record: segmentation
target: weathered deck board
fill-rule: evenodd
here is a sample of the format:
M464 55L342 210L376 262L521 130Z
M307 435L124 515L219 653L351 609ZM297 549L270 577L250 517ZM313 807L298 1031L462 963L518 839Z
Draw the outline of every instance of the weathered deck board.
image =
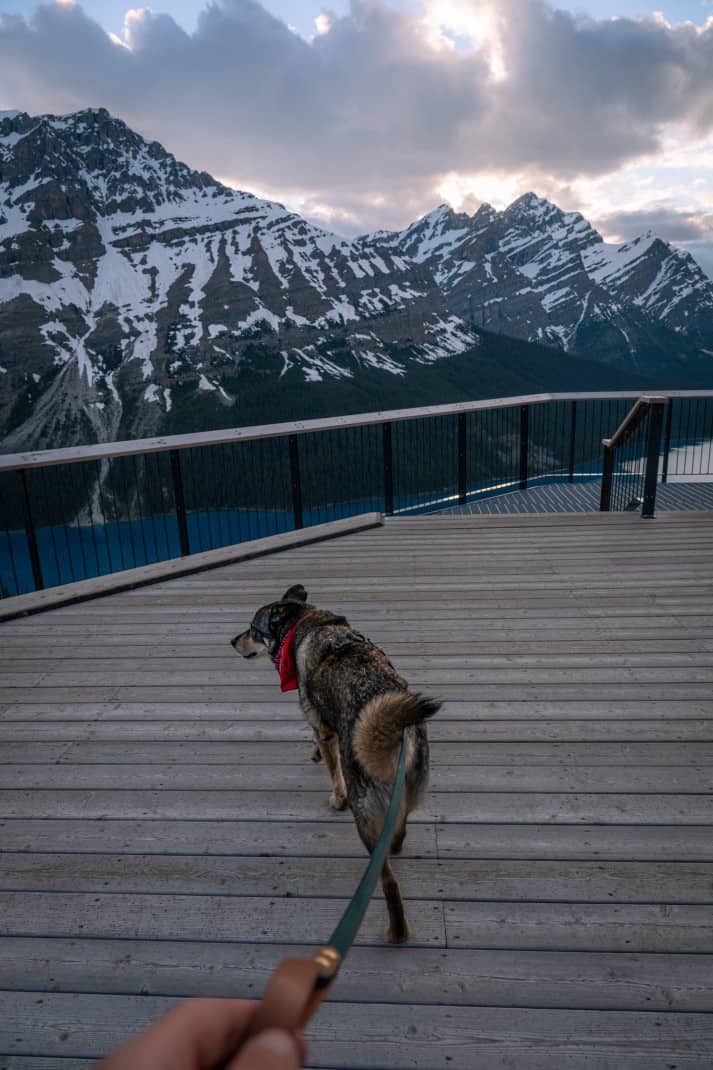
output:
M1 821L2 843L7 851L74 852L79 844L84 852L136 854L253 855L257 844L266 856L294 855L298 845L304 857L349 857L363 854L359 840L344 836L344 826L327 815L321 820L302 822L260 821L246 822L205 820L109 819L13 819ZM707 825L645 825L471 824L412 823L408 832L408 856L516 859L611 859L621 861L713 861L713 838Z
M55 791L48 789L21 791L8 789L0 793L0 807L9 818L88 817L98 820L123 817L169 819L189 819L197 814L219 820L260 820L268 813L277 821L309 821L328 812L327 793L319 791L179 791L168 789L161 791L137 790L116 791L76 790ZM631 793L521 792L512 789L501 792L438 793L431 791L420 809L412 816L411 821L537 823L550 821L591 823L600 820L610 824L713 824L713 795L706 793ZM344 814L334 820L349 820Z
M711 1014L497 1007L461 1007L433 1005L405 1006L339 1002L325 1005L310 1030L312 1058L318 1066L379 1068L405 1065L423 1069L446 1064L454 1070L512 1070L563 1070L584 1062L589 1070L610 1070L624 1065L639 1070L670 1070L671 1065L700 1070L708 1064L713 1036L713 1018ZM44 996L40 1015L36 993L10 993L4 1002L15 1023L10 1050L46 1050L88 1055L114 1046L133 1029L146 1025L172 1003L164 997L49 993Z
M440 1002L461 1006L499 1003L518 1006L579 1007L604 1009L709 1011L713 997L713 956L703 954L641 955L631 952L605 953L508 950L418 948L400 965L398 986L413 1005L434 1000L433 976L438 973ZM310 946L247 944L213 941L136 941L55 939L49 947L31 939L16 936L0 943L0 988L42 989L50 975L54 991L128 993L145 988L146 994L182 996L224 996L227 987L260 994L277 962L284 957L310 953ZM334 1001L359 1001L367 991L372 1001L392 1002L394 985L389 948L355 947L343 967Z
M0 893L0 903L8 936L108 938L127 937L146 940L189 939L236 940L236 934L243 934L245 942L284 943L319 943L335 927L347 903L347 898L267 897L139 893L47 893L40 891L33 894L34 916L27 917L27 892ZM412 931L411 946L508 948L653 953L712 953L709 905L626 903L455 902L422 899L405 903ZM359 945L383 944L384 918L383 903L372 901L357 940Z
M707 1068L713 1058L713 513L664 514L654 523L629 515L423 517L400 520L335 542L306 546L0 625L0 912L5 940L0 942L0 1070L79 1070L176 997L197 994L258 995L279 956L325 941L363 867L364 853L348 816L329 812L324 768L309 764L310 734L291 695L280 696L269 663L240 663L226 644L256 608L299 579L319 603L346 613L354 625L385 647L413 684L447 699L432 727L432 791L412 822L398 870L416 939L405 949L383 945L384 907L378 894L333 995L310 1027L311 1063L332 1070L510 1070Z
M468 702L476 689L481 701L503 701L545 703L551 700L574 703L586 700L612 702L622 700L652 702L687 702L700 700L708 713L713 680L689 684L681 683L652 685L630 682L615 684L584 683L534 684L452 684L434 681L432 685L441 699L462 703ZM219 702L229 702L236 685L212 686L208 683L195 687L156 683L151 686L121 686L53 687L48 676L42 684L35 687L0 688L0 702L49 701L53 698L60 702L114 702L123 695L130 702L151 702L160 697L165 702L192 702L198 705L214 699ZM258 704L271 693L262 685L246 684L242 689L242 697ZM428 681L421 680L421 687L428 687Z
M253 767L279 764L282 769L296 764L304 774L304 752L297 748L287 752L282 741L264 742L205 741L188 743L155 739L140 742L86 740L78 743L16 742L4 741L0 761L0 778L29 775L33 766L41 768L31 775L42 776L44 767L53 764L71 767L73 777L81 766L105 765L117 767L117 775L125 767L183 765L194 767L206 765L226 766L242 779L246 766L252 776L257 775ZM713 765L713 741L674 742L562 742L478 741L446 742L441 740L431 766L439 778L454 767L503 766L510 769L515 762L522 766L614 766L686 768L703 763L706 768ZM317 773L320 788L324 786L322 774Z
M404 895L410 899L485 900L591 902L602 901L705 904L713 905L713 863L694 862L622 862L543 860L405 857L393 863ZM63 854L20 852L3 856L2 890L18 890L79 892L220 895L227 893L234 897L272 896L277 893L308 898L314 891L314 859L297 857L266 858L245 853L214 856L86 853ZM363 869L363 855L345 834L343 846L334 850L334 862L321 863L320 874L334 897L350 897Z
M0 790L46 790L139 791L167 788L184 791L275 791L270 785L279 785L281 791L325 793L323 770L312 763L238 766L212 763L200 764L188 764L90 764L20 765L0 764ZM516 771L509 765L460 764L452 766L434 765L431 774L432 790L439 793L520 792L577 793L644 793L655 795L682 793L701 794L713 792L713 765L700 765L701 759L692 755L690 764L639 766L633 765L561 766L520 764Z

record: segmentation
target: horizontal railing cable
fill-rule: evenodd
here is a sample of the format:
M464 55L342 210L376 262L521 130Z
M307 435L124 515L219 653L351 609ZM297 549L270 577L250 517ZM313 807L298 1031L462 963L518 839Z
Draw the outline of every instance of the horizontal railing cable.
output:
M79 463L93 459L159 452L263 439L367 425L378 425L451 414L483 412L526 405L542 405L557 401L583 401L634 400L641 396L639 391L625 392L545 393L409 409L366 413L347 416L235 428L206 432L78 446L49 450L0 455L0 472L61 464ZM713 398L713 391L667 391L666 397L686 399Z
M166 437L0 456L0 597L12 596L366 513L409 514L426 512L544 483L605 480L610 508L626 508L634 498L651 509L655 493L654 465L663 438L662 471L668 480L713 476L713 391L673 391L666 395L665 433L644 439L634 431L650 421L652 399L625 392L541 394Z

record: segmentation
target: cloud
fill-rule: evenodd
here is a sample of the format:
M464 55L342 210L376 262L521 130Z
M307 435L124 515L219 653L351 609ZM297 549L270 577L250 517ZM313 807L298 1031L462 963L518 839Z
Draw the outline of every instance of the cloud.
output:
M353 0L346 16L327 13L308 42L253 0L215 0L201 13L195 33L185 33L170 16L139 9L127 15L123 46L114 40L77 5L40 5L31 17L0 16L0 103L36 113L102 105L192 165L231 179L247 189L283 193L290 203L302 195L326 215L369 225L377 219L395 226L408 221L407 210L432 207L434 193L450 174L518 173L542 177L540 187L565 186L578 177L602 175L644 154L655 154L671 125L700 137L713 128L713 24L668 26L660 19L597 21L559 11L540 0L425 0L420 14L392 8L385 0ZM466 34L468 47L453 47L452 33Z
M661 238L676 243L682 243L707 240L713 242L713 214L680 209L666 206L654 206L643 210L625 211L609 214L599 218L598 226L614 239L625 242L649 230L653 231Z
M689 253L697 262L705 273L713 280L713 240L706 242L692 242L680 243L680 248Z

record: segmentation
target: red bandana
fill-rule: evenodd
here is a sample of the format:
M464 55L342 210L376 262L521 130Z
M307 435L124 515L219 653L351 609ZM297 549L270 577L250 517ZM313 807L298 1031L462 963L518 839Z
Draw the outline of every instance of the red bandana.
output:
M293 650L293 643L296 630L304 617L300 617L283 640L280 646L275 663L275 666L280 678L280 692L285 692L297 689L296 671Z

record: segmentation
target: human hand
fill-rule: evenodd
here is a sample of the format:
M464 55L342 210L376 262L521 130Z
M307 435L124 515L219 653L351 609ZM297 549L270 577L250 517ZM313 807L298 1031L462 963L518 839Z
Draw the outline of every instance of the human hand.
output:
M99 1063L95 1070L296 1070L303 1065L307 1054L302 1036L279 1029L267 1029L242 1042L247 1032L257 1005L253 1002L234 999L191 999L173 1008L143 1033L112 1053Z

